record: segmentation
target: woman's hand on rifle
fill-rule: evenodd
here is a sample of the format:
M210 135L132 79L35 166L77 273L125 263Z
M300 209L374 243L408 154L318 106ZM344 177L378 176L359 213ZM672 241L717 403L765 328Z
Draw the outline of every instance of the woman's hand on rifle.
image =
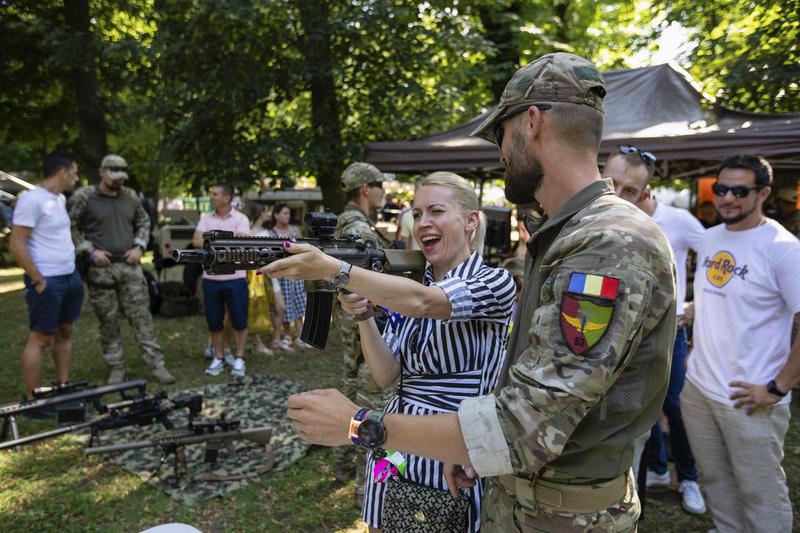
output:
M272 278L282 278L296 280L330 280L340 271L341 261L325 254L316 247L305 243L292 243L285 241L284 247L289 256L283 259L275 261L259 270Z

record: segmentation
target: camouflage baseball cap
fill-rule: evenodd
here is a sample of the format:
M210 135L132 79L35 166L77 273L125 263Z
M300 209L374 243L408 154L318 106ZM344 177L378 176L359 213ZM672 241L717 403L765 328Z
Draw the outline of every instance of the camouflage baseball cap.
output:
M375 182L383 182L385 178L383 174L372 164L364 162L356 162L349 165L343 172L341 178L341 183L344 190L348 192L357 188L364 184Z
M517 70L507 85L496 108L491 112L471 134L494 142L494 126L497 119L510 108L524 103L547 102L563 102L588 105L603 112L603 99L606 93L604 82L600 73L591 62L574 54L558 52L545 55Z
M127 168L127 161L122 157L115 154L108 154L101 160L101 168L108 169L110 177L115 180L128 179L128 175L125 169Z

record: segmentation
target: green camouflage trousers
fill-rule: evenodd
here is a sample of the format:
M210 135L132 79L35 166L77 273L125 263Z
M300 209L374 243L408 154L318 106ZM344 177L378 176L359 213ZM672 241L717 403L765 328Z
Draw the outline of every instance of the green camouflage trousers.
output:
M394 385L384 390L373 379L361 353L360 337L356 321L337 304L335 308L334 319L343 347L343 379L341 389L346 396L360 406L381 411L394 393ZM356 473L356 498L359 503L363 496L364 478L364 470L366 466L366 451L352 446L334 447L335 471L336 477L341 480L351 477L354 469Z
M87 283L89 290L89 299L99 322L102 355L110 367L124 365L124 355L119 322L120 316L126 317L132 326L135 338L142 351L143 358L149 367L153 369L164 365L164 356L157 339L153 318L149 310L149 297L145 279L140 265L133 266L120 262L115 262L109 267L90 267L87 277Z
M486 480L486 491L482 504L481 531L486 533L535 532L577 533L600 532L635 532L640 512L640 505L633 477L629 474L625 497L615 505L595 512L578 514L561 512L539 504L536 509L524 507L514 498L493 477Z

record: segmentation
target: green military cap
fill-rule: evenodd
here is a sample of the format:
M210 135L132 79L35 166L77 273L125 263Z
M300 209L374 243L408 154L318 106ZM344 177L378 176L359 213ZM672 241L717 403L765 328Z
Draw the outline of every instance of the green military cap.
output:
M510 108L526 103L547 102L563 102L588 105L603 112L603 99L606 93L603 79L600 73L591 62L574 54L558 52L545 55L517 70L505 88L497 106L471 134L494 142L494 126L498 118Z
M348 192L357 188L364 184L375 182L383 182L385 178L383 174L372 164L364 162L356 162L349 165L343 172L341 176L341 183L344 190Z

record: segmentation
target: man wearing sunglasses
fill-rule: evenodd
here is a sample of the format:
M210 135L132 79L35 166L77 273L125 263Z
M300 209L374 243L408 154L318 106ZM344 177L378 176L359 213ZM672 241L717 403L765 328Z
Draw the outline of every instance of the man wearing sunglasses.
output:
M149 297L140 261L150 236L150 219L135 191L123 185L128 178L126 160L117 154L108 154L102 160L99 171L100 183L82 188L70 200L70 213L73 239L79 261L85 261L89 264L85 280L89 290L89 298L99 322L102 354L111 369L108 384L123 382L126 372L119 320L125 316L133 328L135 337L153 377L163 384L174 383L175 379L165 367L164 355L158 342L154 322L149 310Z
M719 532L738 531L792 531L792 512L785 475L781 467L784 440L790 420L790 390L800 383L800 333L791 341L792 316L800 316L800 241L775 221L764 217L762 209L772 184L772 169L764 158L750 155L736 155L723 160L713 190L722 224L708 229L701 240L694 286L695 306L694 347L689 357L686 383L681 396L683 419L716 527Z
M683 508L691 514L703 514L707 509L697 481L698 477L694 459L691 451L681 415L679 397L684 385L688 350L687 337L687 315L684 310L684 302L686 291L686 267L689 248L698 251L700 240L705 230L699 221L686 210L658 203L653 196L649 185L654 175L656 158L652 153L630 145L622 144L608 156L604 169L604 176L612 178L616 195L634 204L654 220L666 235L676 259L677 273L677 330L673 349L668 392L662 409L669 422L670 447L675 465ZM648 443L651 456L644 458L648 466L646 486L650 488L670 486L670 474L667 462L667 450L659 423L653 426ZM637 471L638 460L634 464Z

